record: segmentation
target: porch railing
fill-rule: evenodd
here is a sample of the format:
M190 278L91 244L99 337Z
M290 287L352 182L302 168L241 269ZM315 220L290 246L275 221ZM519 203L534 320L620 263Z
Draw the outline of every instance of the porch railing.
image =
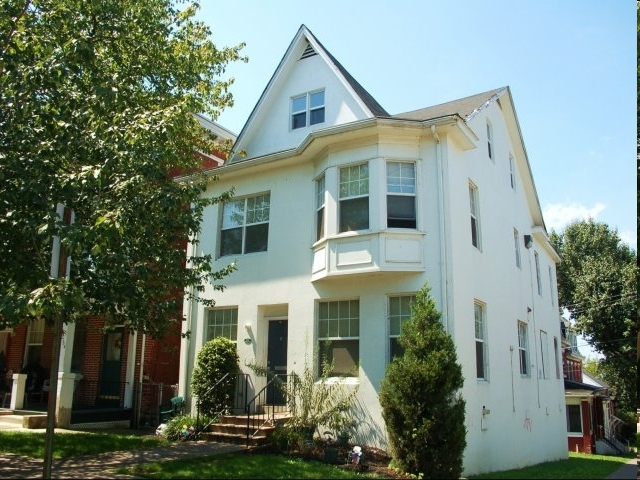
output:
M201 396L197 397L196 404L196 432L200 432L207 429L218 417L227 413L233 413L244 412L247 400L248 393L250 386L250 378L249 374L241 373L226 373L223 377L216 381L216 383L212 386ZM214 413L214 419L206 425L201 425L200 421L201 403L201 399L207 397L215 390L233 381L235 385L233 398L228 405L221 406L220 411Z
M247 417L246 430L246 441L248 446L251 438L257 434L263 426L271 422L275 423L277 413L282 412L287 408L287 392L286 385L292 375L284 374L269 374L268 376L268 382L255 396L246 403L245 412Z
M125 392L129 382L108 382L88 380L84 378L79 381L75 387L73 401L72 409L101 408L125 408Z

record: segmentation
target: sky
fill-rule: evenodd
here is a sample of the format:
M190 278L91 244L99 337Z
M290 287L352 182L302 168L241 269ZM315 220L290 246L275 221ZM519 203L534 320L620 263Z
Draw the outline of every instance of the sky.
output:
M624 242L637 251L636 202L636 2L625 0L528 0L453 0L444 2L431 0L325 0L321 2L278 0L234 0L222 2L202 0L198 18L210 27L215 45L222 47L246 43L243 53L249 62L229 65L223 78L233 77L234 106L223 111L217 122L234 133L239 133L300 26L304 23L319 41L391 115L434 105L505 86L511 90L547 230L560 232L570 220L590 217L615 229Z
M233 77L234 106L224 111L216 121L236 134L240 131L302 23L353 76L391 115L435 105L504 86L510 86L547 230L560 232L572 220L591 217L617 231L622 241L637 251L636 90L636 3L629 0L528 0L447 0L325 0L321 2L278 0L236 0L221 2L202 0L198 18L210 27L215 45L222 47L246 43L241 53L248 57L248 63L234 63L227 68L224 78ZM584 355L594 354L585 344L579 344Z

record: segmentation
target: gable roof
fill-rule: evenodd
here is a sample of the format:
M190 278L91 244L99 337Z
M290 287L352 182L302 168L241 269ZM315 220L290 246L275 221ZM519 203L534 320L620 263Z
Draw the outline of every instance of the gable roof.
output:
M459 99L433 106L398 114L392 116L391 118L422 121L452 115L458 115L466 121L470 120L474 115L487 105L495 98L502 96L508 90L507 86Z
M368 117L389 117L387 111L368 93L364 87L351 76L340 62L336 60L316 38L306 26L302 24L283 56L240 132L236 140L236 145L231 153L229 163L234 163L244 160L236 154L243 149L244 139L249 133L253 122L269 94L275 88L281 75L293 62L297 62L299 58L292 56L305 41L306 46L301 58L306 58L319 54L351 93Z

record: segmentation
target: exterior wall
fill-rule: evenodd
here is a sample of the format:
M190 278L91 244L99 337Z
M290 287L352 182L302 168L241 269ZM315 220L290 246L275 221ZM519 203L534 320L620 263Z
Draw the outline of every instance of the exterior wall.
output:
M332 143L315 153L303 153L252 169L219 171L220 180L210 187L207 195L235 186L236 198L270 191L270 210L268 251L218 259L216 250L222 207L215 204L206 210L198 249L214 255L216 269L236 260L238 270L223 280L224 292L205 291L204 295L215 298L217 307L238 307L238 350L242 366L255 362L266 366L268 322L274 318L288 318L288 371L299 371L316 346L316 306L318 301L360 299L359 374L358 411L359 431L356 439L365 444L386 448L386 434L377 396L389 357L387 301L389 295L415 293L428 281L448 332L454 337L465 380L463 394L467 402L466 424L468 445L464 457L465 475L524 466L566 457L564 392L558 350L554 351L554 336L561 345L555 284L549 284L548 266L555 280L555 266L551 251L538 240L529 251L521 243L521 268L516 267L512 229L517 228L520 235L531 234L535 222L530 212L532 200L523 187L529 173L519 170L516 191L510 188L508 154L513 147L498 107L493 105L469 123L480 140L475 150L464 152L443 133L440 147L429 135L390 132ZM383 252L369 239L385 228L385 162L389 160L416 161L418 180L417 212L418 230L424 233L422 266L407 272L382 267ZM321 242L314 242L315 192L314 179L324 172L329 193L326 204L328 243L342 240L369 246L356 253L365 259L359 267L312 280L313 251ZM337 234L337 189L338 167L364 161L369 163L370 232ZM206 339L204 329L205 309L197 305L184 305L191 337L183 343L183 369L181 373L181 394L189 397L188 377L198 351ZM489 379L476 381L474 321L474 299L486 304ZM470 245L469 181L479 187L482 251ZM520 376L517 321L528 323L530 375ZM490 116L494 132L495 162L486 156L485 115ZM532 252L538 252L541 265L542 294L537 293ZM543 376L540 330L547 331L547 366ZM253 340L248 344L242 341L245 336ZM257 389L261 379L253 379Z

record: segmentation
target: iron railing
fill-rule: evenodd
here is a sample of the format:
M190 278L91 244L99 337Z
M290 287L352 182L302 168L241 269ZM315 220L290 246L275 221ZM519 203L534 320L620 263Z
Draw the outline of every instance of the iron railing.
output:
M287 406L287 384L291 375L285 374L275 374L269 373L267 384L250 400L246 403L245 412L247 417L246 430L246 442L248 447L251 438L257 434L262 427L272 422L275 424L276 413L285 411Z
M250 375L243 373L227 373L222 377L202 395L196 398L196 430L197 434L205 430L220 416L229 413L245 412L246 400L248 395ZM222 406L220 411L214 413L213 418L208 424L201 427L200 422L201 398L206 398L216 389L234 381L234 394L229 404Z

